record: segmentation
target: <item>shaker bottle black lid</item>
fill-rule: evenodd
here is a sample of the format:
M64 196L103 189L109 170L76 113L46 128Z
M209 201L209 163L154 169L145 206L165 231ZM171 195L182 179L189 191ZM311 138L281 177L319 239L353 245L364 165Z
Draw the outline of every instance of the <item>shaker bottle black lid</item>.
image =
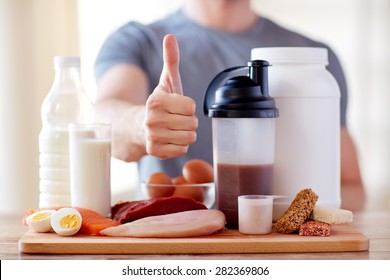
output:
M230 118L273 118L278 117L278 111L275 105L275 100L268 95L268 70L269 62L261 60L255 60L248 63L248 66L230 68L218 74L210 84L207 90L204 103L204 114L209 117ZM243 70L249 71L249 76L238 76L228 79L231 75ZM220 87L224 81L226 81L224 85Z

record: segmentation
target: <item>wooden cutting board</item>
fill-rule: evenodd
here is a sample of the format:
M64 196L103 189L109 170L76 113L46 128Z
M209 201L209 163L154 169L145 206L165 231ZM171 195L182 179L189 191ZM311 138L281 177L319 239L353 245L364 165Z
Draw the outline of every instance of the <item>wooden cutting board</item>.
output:
M305 237L294 234L277 234L274 232L268 235L245 235L241 234L236 230L225 230L220 233L209 236L192 238L138 238L97 236L77 235L69 237L62 237L54 233L37 233L30 230L19 240L19 250L24 253L41 254L197 254L226 253L265 253L310 252L334 252L357 251L365 251L369 249L369 242L368 238L348 224L341 225L333 225L331 236L327 237Z

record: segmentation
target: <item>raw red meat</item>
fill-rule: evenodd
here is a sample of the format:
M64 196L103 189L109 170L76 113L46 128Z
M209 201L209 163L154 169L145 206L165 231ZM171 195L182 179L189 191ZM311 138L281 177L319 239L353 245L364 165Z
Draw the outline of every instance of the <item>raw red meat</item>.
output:
M163 215L168 214L192 210L208 209L205 205L190 198L176 197L163 197L161 198L156 198L145 200L124 202L118 203L112 207L112 219L116 220L123 224L143 218L151 216Z

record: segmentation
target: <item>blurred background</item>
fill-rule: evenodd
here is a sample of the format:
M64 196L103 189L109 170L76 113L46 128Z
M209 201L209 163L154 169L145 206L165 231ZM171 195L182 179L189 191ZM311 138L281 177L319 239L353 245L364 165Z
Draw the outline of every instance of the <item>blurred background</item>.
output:
M37 208L39 189L38 136L41 128L40 107L54 80L53 59L54 55L75 55L81 57L84 88L93 101L96 96L96 87L93 75L93 64L100 46L107 36L121 25L131 20L148 23L177 10L180 5L180 0L0 0L0 213L23 213L29 208ZM368 197L366 209L390 209L390 41L390 0L253 0L252 5L258 13L276 21L285 26L328 44L333 48L341 60L347 79L349 90L348 125L357 147L361 170ZM112 159L112 202L130 199L134 196L137 180L136 165Z

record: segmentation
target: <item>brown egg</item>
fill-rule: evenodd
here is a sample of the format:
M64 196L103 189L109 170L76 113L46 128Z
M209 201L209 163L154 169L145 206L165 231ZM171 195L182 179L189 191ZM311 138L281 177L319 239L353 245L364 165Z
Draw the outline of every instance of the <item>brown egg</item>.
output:
M184 176L178 176L172 179L172 183L175 185L187 184L188 182L185 180Z
M203 202L205 198L205 191L203 186L180 185L179 185L177 185L173 193L173 196L189 198L191 198L199 202Z
M166 186L147 186L147 192L150 198L168 197L172 195L175 189L176 188L172 185L172 181L170 177L166 174L162 172L157 172L159 173L154 173L150 176L146 182L148 185L151 184L159 184L168 185Z
M178 176L173 179L172 180L175 185L176 185L175 190L173 193L173 196L183 197L187 198L191 198L197 201L202 202L204 201L205 196L205 192L203 187L201 186L193 186L189 185L184 176Z
M212 165L207 162L203 160L197 159L193 159L188 161L187 161L183 167L182 170L183 175L186 181L190 183L206 183L213 182L214 180L213 168Z

